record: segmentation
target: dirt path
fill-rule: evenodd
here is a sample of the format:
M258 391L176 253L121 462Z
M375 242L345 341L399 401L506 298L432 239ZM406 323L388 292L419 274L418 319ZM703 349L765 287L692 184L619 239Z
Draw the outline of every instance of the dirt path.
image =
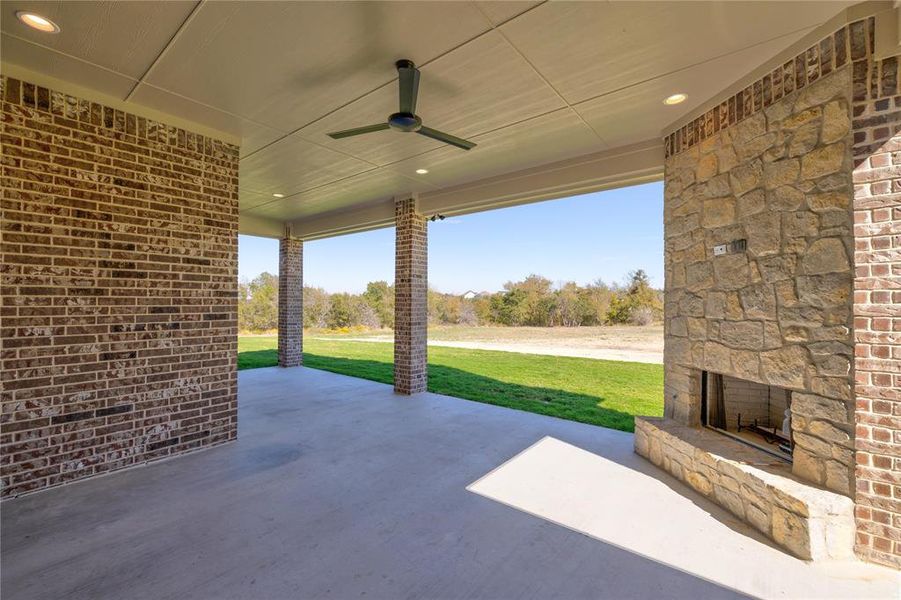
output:
M429 345L434 346L515 352L520 353L663 364L663 337L662 326L644 327L531 328L459 327L438 328L429 331ZM393 336L390 332L357 336L310 335L315 339L334 341L393 342Z

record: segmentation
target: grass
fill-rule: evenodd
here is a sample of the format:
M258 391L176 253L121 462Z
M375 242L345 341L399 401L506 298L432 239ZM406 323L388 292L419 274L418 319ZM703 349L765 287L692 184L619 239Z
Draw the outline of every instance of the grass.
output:
M632 432L636 415L663 415L663 369L660 365L440 347L429 347L429 391L447 395ZM304 366L386 383L393 383L393 345L389 343L305 339ZM247 369L277 365L277 339L273 336L241 336L239 340L238 369Z

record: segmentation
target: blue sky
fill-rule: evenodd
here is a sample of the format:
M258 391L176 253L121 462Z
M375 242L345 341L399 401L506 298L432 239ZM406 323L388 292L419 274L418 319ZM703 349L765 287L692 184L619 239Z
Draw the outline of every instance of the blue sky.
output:
M663 199L662 182L456 217L429 224L429 283L431 288L448 293L462 293L470 289L477 291L497 291L508 281L521 279L532 273L540 274L556 282L574 281L584 284L600 278L608 282L621 282L629 271L640 268L648 272L655 287L663 286ZM329 292L362 292L368 281L380 280L393 281L394 261L394 228L377 230L304 243L304 284L325 288ZM278 240L239 236L239 279L248 280L265 271L278 272Z

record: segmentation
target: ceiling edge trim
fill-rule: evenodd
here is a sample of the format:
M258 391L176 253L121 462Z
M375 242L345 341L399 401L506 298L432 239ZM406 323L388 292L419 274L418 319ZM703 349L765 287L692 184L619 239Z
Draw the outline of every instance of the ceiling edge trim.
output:
M279 238L284 237L285 229L285 224L279 221L258 216L243 214L239 214L239 234L270 238Z
M662 142L657 139L578 157L426 193L420 194L422 211L439 210L444 214L462 214L500 207L558 198L662 179L664 154Z
M661 180L663 176L664 155L662 141L655 139L624 147L600 152L425 193L419 194L419 210L426 215L438 213L448 216L456 216L629 186ZM306 240L317 239L393 226L394 222L394 199L390 198L367 205L359 210L335 212L312 219L299 219L291 223L293 234Z
M307 220L301 219L291 223L292 230L296 236L306 241L326 238L395 226L395 198L391 197L355 210L327 214L317 218Z

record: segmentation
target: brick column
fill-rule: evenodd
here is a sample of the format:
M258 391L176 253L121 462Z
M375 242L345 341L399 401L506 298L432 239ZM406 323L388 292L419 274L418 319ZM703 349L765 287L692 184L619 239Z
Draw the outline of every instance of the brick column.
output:
M415 198L396 201L395 325L394 360L395 392L405 394L411 394L426 391L427 387L427 220L417 210Z
M279 252L278 348L278 364L282 367L294 367L302 364L303 308L303 240L283 237L280 241Z
M901 114L896 99L899 92L899 59L893 57L880 61L855 63L854 113L854 242L855 246L854 313L855 356L854 373L856 400L856 510L857 528L856 551L865 559L901 569L901 408L901 197Z

